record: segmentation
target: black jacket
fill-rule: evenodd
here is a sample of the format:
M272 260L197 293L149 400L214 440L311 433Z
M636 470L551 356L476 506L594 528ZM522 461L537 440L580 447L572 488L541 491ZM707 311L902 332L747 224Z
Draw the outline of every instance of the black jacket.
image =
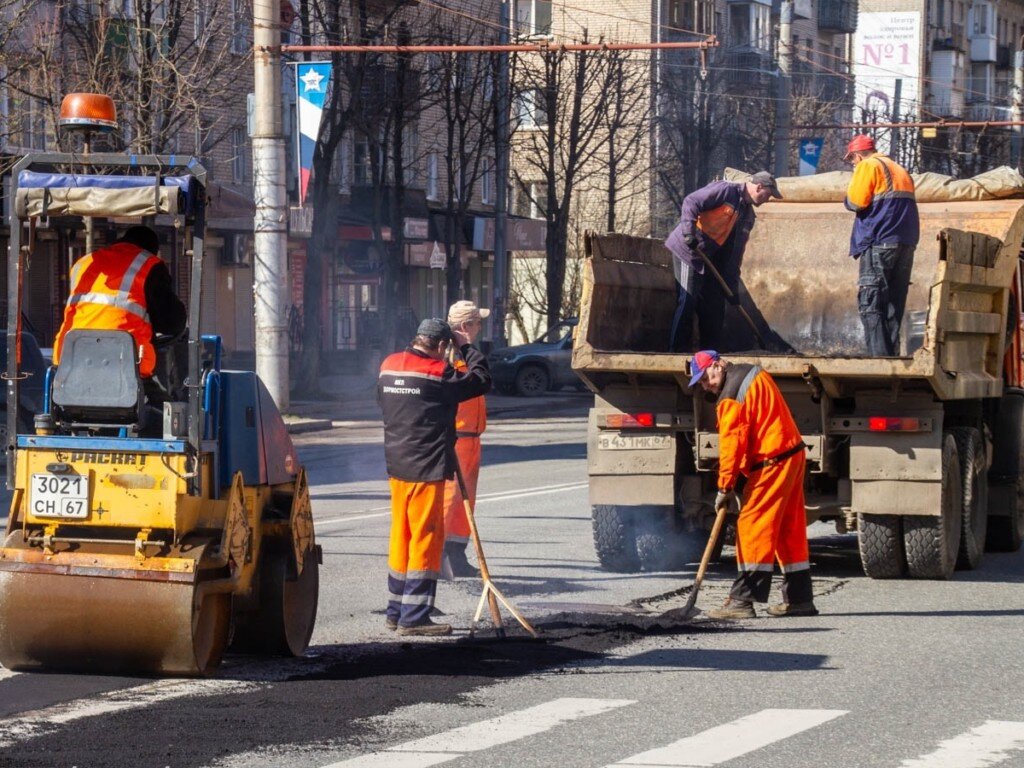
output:
M377 397L383 413L385 456L389 476L409 482L431 482L452 478L455 466L455 416L460 402L486 394L491 388L491 379L485 356L469 344L460 348L468 369L461 373L443 360L436 360L412 347L391 355L383 361L379 375Z

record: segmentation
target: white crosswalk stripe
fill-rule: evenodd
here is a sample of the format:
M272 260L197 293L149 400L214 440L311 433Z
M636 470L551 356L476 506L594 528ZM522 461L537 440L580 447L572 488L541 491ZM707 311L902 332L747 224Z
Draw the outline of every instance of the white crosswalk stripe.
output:
M465 754L485 750L545 732L563 723L600 714L635 703L635 700L613 699L561 698L543 704L449 730L435 735L400 744L383 751L331 764L329 768L426 768L461 757Z
M999 764L1009 759L1013 753L1024 750L1024 722L997 721L991 720L951 739L942 742L934 752L914 759L909 759L902 762L900 768L985 768Z
M707 730L660 748L653 749L621 760L608 768L632 768L657 766L661 768L705 768L723 763L847 714L846 710L806 709L766 709L759 712Z

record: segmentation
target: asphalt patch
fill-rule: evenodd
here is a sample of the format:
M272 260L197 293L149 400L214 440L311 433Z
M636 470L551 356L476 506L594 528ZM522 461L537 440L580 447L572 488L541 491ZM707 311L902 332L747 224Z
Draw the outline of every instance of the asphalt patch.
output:
M309 675L299 670L285 680L264 683L256 690L159 702L150 706L82 720L9 746L0 755L0 766L15 768L123 768L200 768L235 755L287 745L292 748L372 744L375 748L381 739L364 720L409 705L424 703L457 703L463 695L508 679L539 673L574 674L583 663L601 661L610 651L650 634L691 633L710 629L643 621L630 616L572 614L550 616L537 625L543 637L538 641L510 626L507 640L495 640L492 632L480 632L474 637L315 647ZM246 663L233 665L239 679L253 679L244 674Z

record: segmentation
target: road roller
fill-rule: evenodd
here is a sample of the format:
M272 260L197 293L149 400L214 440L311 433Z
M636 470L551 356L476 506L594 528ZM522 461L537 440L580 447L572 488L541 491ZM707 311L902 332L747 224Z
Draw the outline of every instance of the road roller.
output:
M310 640L316 615L321 553L316 543L307 480L281 416L267 389L253 372L222 370L220 338L201 334L205 224L221 193L207 183L207 169L194 157L50 153L25 156L13 169L8 270L7 383L8 418L7 483L13 494L0 557L0 664L14 670L50 669L194 676L215 672L226 650L265 655L303 655ZM42 409L30 432L16 422L18 391L24 380L20 342L24 275L33 254L35 229L41 218L76 217L86 220L87 250L104 226L109 237L124 223L169 221L173 227L171 242L190 263L187 331L178 339L158 339L157 387L140 376L134 337L122 330L73 330L66 335L59 364L46 372Z

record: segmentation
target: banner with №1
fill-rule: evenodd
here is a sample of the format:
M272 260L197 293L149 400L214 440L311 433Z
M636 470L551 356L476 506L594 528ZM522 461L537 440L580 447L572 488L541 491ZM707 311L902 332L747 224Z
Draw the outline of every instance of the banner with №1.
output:
M317 140L325 101L331 76L331 62L303 62L296 64L296 88L297 92L296 105L297 110L299 186L300 207L304 202L312 170L313 155Z

